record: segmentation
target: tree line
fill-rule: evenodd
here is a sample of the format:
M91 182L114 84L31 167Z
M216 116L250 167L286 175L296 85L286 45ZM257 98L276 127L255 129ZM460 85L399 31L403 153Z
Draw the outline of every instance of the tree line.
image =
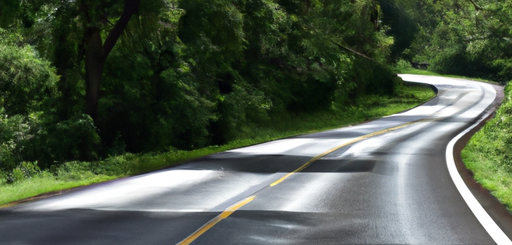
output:
M401 56L405 60L430 63L430 69L441 73L485 78L500 82L508 82L512 77L511 56L512 13L511 11L512 1L454 0L439 1L433 0L422 0L409 3L410 15L416 24L417 32L411 37L413 41Z

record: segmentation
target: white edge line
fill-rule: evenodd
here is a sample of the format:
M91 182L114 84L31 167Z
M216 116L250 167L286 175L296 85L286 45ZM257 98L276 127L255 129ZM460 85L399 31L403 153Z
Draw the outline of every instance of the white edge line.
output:
M446 153L446 158L448 170L451 177L456 187L467 204L478 220L494 241L499 245L504 244L508 244L512 245L512 241L510 239L493 220L474 196L464 182L457 170L455 163L453 151L455 143L462 137L474 128L493 112L487 114L481 119L476 123L471 126L459 134L450 141L447 146Z

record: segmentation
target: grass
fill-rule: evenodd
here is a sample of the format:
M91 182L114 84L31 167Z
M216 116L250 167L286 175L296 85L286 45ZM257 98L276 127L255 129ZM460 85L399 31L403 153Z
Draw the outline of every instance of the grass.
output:
M479 147L474 144L482 144L491 143L480 135L479 134L478 139L474 138L462 152L462 156L467 168L474 174L474 179L493 194L501 203L505 205L510 213L512 210L512 173L509 168L503 166L503 161L494 154L486 152L479 152Z
M462 152L462 157L467 167L474 174L474 179L487 189L505 205L509 211L512 211L512 153L511 149L512 137L512 88L510 84L505 87L505 98L494 119L490 121L478 132L473 136L466 147Z
M39 195L39 194L68 189L76 187L88 185L114 179L116 178L112 176L95 176L91 178L73 181L69 181L64 179L60 179L56 178L47 172L44 173L29 179L13 184L5 184L0 187L2 195L0 195L0 205L9 203L13 201L19 200Z
M191 151L174 150L163 153L135 154L125 154L108 158L97 162L68 162L55 169L42 171L28 163L27 167L15 168L18 177L14 183L6 184L6 174L0 173L0 206L16 201L42 194L110 180L123 177L136 175L177 165L193 159L219 152L301 134L311 133L350 125L392 114L412 108L434 97L434 93L429 87L415 85L399 87L396 96L368 96L358 101L357 105L347 108L293 116L282 116L268 122L263 126L249 125L242 129L238 139L221 146L212 146Z

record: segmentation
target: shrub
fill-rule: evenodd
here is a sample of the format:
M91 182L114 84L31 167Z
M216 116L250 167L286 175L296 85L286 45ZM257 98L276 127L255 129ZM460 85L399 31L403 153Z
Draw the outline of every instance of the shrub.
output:
M54 69L50 66L49 62L43 60L38 57L36 52L29 46L19 47L8 45L4 45L0 44L0 106L5 108L5 114L10 116L18 114L26 115L33 111L37 111L45 98L52 94L56 94L56 83L58 79Z
M0 168L6 171L10 171L15 168L18 163L22 161L22 157L19 152L22 148L22 144L33 137L30 133L31 124L27 116L20 115L16 115L9 117L4 114L4 110L0 106Z
M52 119L43 119L42 122L31 127L32 138L23 142L20 150L20 154L25 159L34 161L38 160L41 168L46 168L52 165L66 161L73 160L96 160L98 157L96 152L101 144L101 140L94 125L93 121L88 115L82 114L60 122L54 123Z
M40 169L37 165L37 161L35 162L24 162L20 163L17 167L13 169L9 176L7 176L7 182L11 183L23 181L23 180L32 178L41 173Z
M63 164L58 166L53 172L60 180L71 181L77 181L81 180L92 179L95 175L91 170L91 163L86 162L71 161L73 162L67 162Z

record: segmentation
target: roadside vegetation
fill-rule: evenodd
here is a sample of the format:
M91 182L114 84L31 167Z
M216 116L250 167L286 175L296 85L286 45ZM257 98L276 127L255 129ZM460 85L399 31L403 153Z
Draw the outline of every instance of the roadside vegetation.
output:
M510 83L505 88L505 95L504 100L501 106L497 111L495 118L491 120L479 131L474 135L462 152L462 157L467 167L473 174L475 179L487 189L504 204L506 205L509 211L512 211L512 115L512 87Z

